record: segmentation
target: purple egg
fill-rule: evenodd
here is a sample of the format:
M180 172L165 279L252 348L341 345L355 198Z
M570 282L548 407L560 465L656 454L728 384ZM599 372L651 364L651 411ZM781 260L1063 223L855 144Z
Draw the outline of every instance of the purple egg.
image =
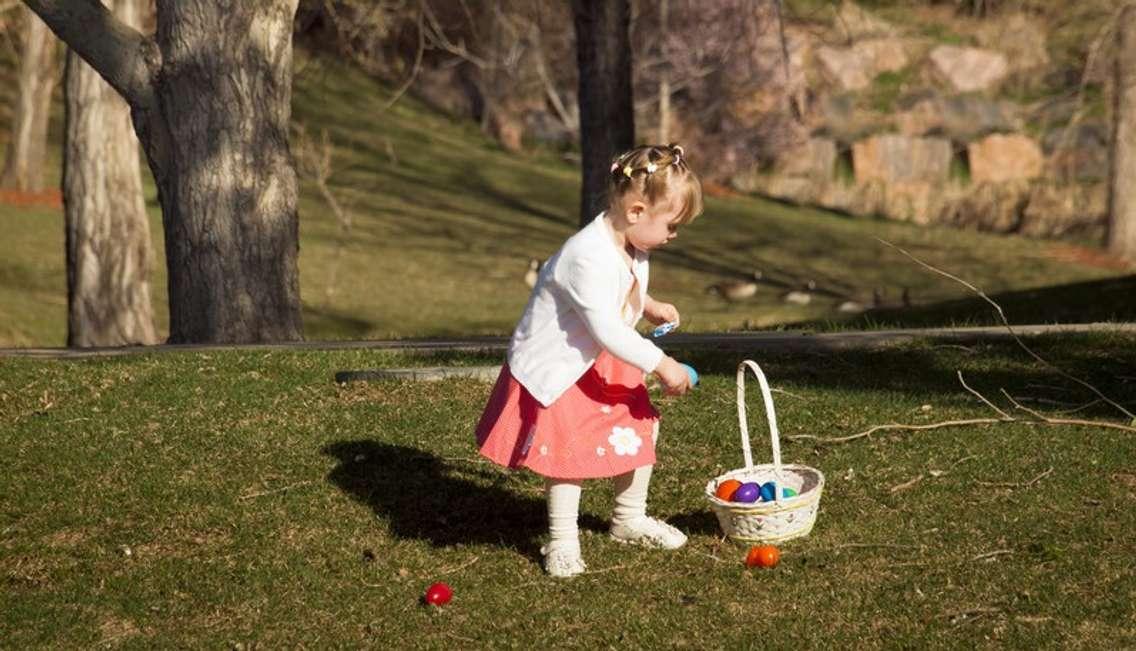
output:
M761 491L760 487L757 483L747 482L737 488L732 498L733 502L750 503L758 501Z

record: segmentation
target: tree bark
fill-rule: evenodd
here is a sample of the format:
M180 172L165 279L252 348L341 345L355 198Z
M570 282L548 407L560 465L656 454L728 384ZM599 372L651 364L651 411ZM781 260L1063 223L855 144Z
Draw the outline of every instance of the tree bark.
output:
M156 183L163 216L170 308L170 342L232 343L294 340L302 338L298 269L297 179L288 143L291 102L292 23L299 0L218 3L205 0L157 0L157 32L152 40L114 18L97 0L24 0L53 30L123 95L131 106L134 124Z
M1123 9L1119 19L1117 34L1114 101L1110 175L1109 223L1107 241L1109 250L1130 260L1136 260L1136 5L1129 5Z
M579 74L580 133L582 156L582 180L580 225L584 226L608 206L606 193L611 161L618 154L632 147L635 141L629 32L630 15L627 0L573 0Z
M663 61L663 68L660 74L659 93L659 107L658 144L668 144L670 139L671 105L671 97L670 74L667 61L667 46L669 38L669 0L660 0L659 4L660 20L659 18L660 30L658 41L660 45L660 55Z
M11 137L7 150L3 171L0 175L0 187L28 192L39 192L43 190L51 96L57 82L58 65L56 61L57 40L46 24L30 10L25 10L23 18L23 40L19 70L19 89L15 97Z
M63 179L67 256L68 302L68 347L113 346L157 343L150 298L151 245L149 225L143 199L139 152L128 105L100 76L73 52L68 53L65 74L65 134ZM141 23L144 0L110 0L110 7L122 22L137 28Z

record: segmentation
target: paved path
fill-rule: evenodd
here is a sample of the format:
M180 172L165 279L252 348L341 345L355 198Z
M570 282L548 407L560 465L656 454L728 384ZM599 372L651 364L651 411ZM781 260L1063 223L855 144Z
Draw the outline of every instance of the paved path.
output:
M817 334L801 331L695 334L672 334L658 341L667 348L692 350L707 349L758 351L830 351L880 348L920 340L930 340L960 344L1013 339L1005 327L978 327L835 332ZM241 345L166 345L84 349L50 348L0 348L0 357L22 357L64 359L175 352L203 352L235 349L256 351L291 350L387 349L408 352L453 351L497 353L504 351L508 342L506 337L461 338L417 340L312 341L275 344ZM1039 325L1014 326L1014 332L1023 337L1062 333L1109 332L1136 333L1136 323L1096 323L1091 324Z

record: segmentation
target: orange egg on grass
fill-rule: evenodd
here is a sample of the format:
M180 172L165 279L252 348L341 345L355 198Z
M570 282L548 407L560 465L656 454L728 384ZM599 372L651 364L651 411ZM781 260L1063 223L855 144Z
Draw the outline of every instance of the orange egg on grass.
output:
M734 479L729 479L719 484L715 494L720 500L730 501L734 493L743 483Z
M745 563L747 567L773 568L778 564L780 555L778 548L771 545L758 545L750 548L745 559Z

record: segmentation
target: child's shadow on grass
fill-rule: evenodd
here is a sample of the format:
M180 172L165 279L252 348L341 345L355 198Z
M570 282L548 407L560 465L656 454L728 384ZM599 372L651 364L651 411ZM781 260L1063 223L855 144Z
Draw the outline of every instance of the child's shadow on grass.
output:
M328 481L356 500L370 507L376 516L388 522L391 534L401 538L421 539L439 547L461 544L497 544L514 549L533 558L539 558L539 538L547 532L547 506L542 496L523 494L507 485L505 475L465 461L451 462L419 449L369 440L334 442L321 450L339 462L328 474ZM594 516L580 514L580 529L605 530L605 524Z

